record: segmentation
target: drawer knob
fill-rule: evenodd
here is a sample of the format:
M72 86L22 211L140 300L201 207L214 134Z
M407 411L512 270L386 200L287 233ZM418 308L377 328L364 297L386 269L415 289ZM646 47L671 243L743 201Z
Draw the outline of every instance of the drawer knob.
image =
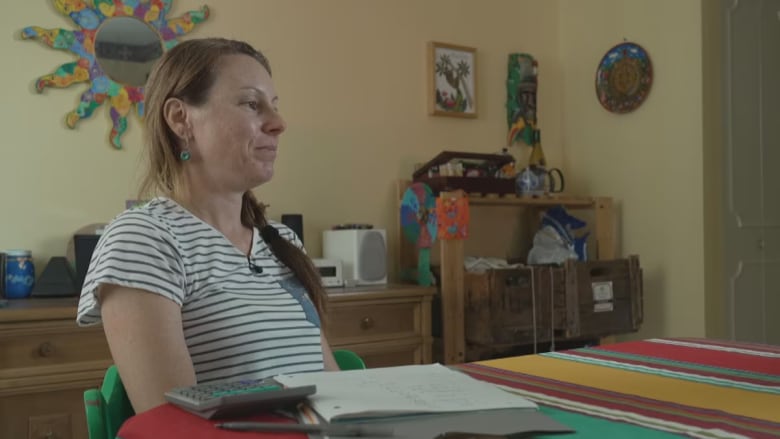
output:
M55 353L55 348L51 343L47 342L43 342L39 347L39 352L40 356L44 357L48 357Z
M374 320L370 317L364 317L361 321L360 325L363 330L367 330L373 328L374 324Z

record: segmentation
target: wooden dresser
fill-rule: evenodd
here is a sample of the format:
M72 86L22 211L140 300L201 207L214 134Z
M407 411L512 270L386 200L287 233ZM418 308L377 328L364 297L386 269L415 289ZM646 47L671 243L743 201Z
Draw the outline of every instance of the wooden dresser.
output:
M422 287L414 285L388 285L388 286L330 289L326 303L325 332L332 349L349 349L360 355L368 367L375 367L430 363L432 352L431 319L431 300L436 291L435 287Z
M105 339L102 327L81 328L76 325L75 318L77 300L73 299L49 299L11 300L6 308L0 308L0 438L27 439L87 439L87 434L83 400L84 389L99 386L106 368L111 364L110 355Z
M0 439L87 439L83 400L83 390L99 387L111 359L101 326L82 328L75 324L77 299L45 299L11 300L6 308L0 308ZM369 367L431 362L431 299L436 289L404 285L330 290L325 318L328 340L334 349L350 349L362 356Z

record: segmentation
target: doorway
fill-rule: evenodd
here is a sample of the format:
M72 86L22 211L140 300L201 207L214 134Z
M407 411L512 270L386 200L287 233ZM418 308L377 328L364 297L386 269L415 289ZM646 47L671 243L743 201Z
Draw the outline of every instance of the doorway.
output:
M780 344L780 0L722 0L723 46L724 170L723 198L724 230L723 253L724 261L726 325L731 339L738 341Z

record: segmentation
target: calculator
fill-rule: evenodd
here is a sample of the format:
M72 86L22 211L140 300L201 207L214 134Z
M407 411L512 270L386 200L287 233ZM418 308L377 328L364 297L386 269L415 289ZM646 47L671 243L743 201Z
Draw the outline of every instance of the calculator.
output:
M165 397L168 402L205 419L211 419L237 417L251 415L266 411L270 411L292 407L303 401L309 396L316 393L316 386L311 385L292 387L286 387L271 378L233 381L213 384L201 384L192 386L175 388L165 393Z

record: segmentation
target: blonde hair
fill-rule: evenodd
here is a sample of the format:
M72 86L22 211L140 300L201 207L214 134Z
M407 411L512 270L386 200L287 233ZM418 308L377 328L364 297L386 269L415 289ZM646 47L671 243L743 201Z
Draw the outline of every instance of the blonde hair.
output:
M155 64L147 80L145 88L145 133L145 160L146 164L139 188L139 198L143 199L157 195L173 197L181 190L182 181L181 176L185 163L178 158L182 147L179 137L170 127L164 118L164 103L171 98L178 98L188 104L197 106L205 103L218 74L218 62L223 55L246 55L256 59L271 74L270 64L264 55L245 42L220 38L188 39L166 51ZM260 229L262 237L277 258L292 270L305 289L321 314L324 306L324 293L318 272L306 254L300 249L279 235L275 227L269 225L265 216L265 206L258 201L249 189L243 196L241 215L242 224Z
M271 70L269 62L264 55L245 42L218 38L188 40L180 43L164 53L162 57L157 61L149 75L145 88L144 112L146 153L145 158L147 167L139 189L139 195L141 199L158 194L169 196L176 195L181 183L180 178L184 163L178 158L181 148L179 136L170 128L165 119L164 112L165 102L171 98L176 98L195 106L205 103L218 73L218 61L222 56L240 54L249 56L257 60L270 74Z

